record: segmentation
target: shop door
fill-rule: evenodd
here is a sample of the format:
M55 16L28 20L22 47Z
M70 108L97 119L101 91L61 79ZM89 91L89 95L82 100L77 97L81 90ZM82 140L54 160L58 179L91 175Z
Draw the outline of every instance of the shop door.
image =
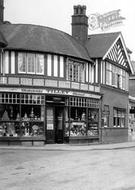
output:
M63 143L63 126L64 122L63 120L64 112L64 108L59 106L49 106L46 111L47 113L47 120L46 137L47 143Z
M64 109L63 107L55 107L55 143L63 143L63 129L64 127L63 128L64 122L63 124Z
M54 108L52 107L47 107L46 111L47 115L47 122L46 133L46 137L47 143L55 143L55 135L54 120Z

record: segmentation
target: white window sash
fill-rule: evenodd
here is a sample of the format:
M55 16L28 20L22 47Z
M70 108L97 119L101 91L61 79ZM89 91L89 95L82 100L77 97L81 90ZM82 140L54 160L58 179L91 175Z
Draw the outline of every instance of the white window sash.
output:
M40 54L36 54L36 74L41 75L45 74L44 73L44 55ZM41 69L41 72L38 71ZM38 66L38 64L39 64L39 65Z
M35 74L35 54L29 53L27 54L27 72L28 74ZM30 58L30 60L29 59ZM30 57L29 57L30 56ZM30 61L30 62L29 62Z

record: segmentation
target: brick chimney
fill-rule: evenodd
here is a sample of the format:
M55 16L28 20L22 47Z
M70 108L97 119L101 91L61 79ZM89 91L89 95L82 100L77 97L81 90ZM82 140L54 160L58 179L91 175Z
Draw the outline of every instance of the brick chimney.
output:
M86 15L86 6L76 5L78 6L74 6L74 13L72 17L72 36L78 40L83 43L85 43L85 42L88 38L88 17Z
M4 20L4 0L0 0L0 24L2 24Z

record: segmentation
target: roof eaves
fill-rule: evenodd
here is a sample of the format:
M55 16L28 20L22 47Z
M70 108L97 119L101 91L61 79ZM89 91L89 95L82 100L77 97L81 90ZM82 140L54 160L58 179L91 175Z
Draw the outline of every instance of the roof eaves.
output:
M5 38L2 32L0 32L0 48L5 48L8 44L8 43Z

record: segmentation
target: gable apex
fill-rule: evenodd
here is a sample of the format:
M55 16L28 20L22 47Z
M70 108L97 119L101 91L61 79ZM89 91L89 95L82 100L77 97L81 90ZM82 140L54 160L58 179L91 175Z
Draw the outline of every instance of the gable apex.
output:
M125 44L123 37L121 33L120 32L118 36L107 51L103 57L103 60L107 58L112 60L113 61L126 68L126 69L129 68L131 73L133 73L133 69L128 53L128 51Z

